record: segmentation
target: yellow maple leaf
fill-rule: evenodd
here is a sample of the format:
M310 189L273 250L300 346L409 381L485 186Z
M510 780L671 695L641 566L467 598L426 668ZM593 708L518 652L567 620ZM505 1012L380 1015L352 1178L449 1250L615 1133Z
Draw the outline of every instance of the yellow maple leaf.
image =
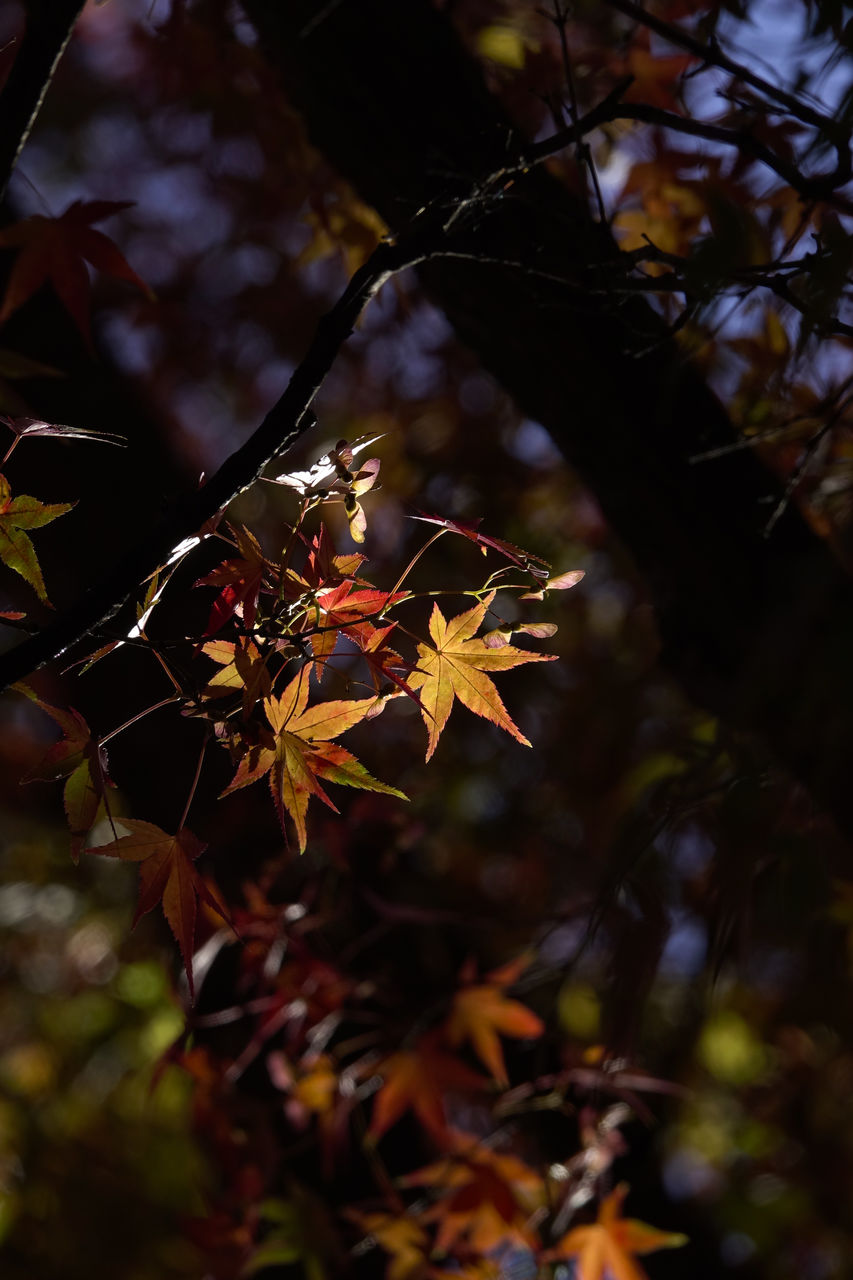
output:
M527 663L557 660L555 655L543 655L519 649L508 644L498 648L489 647L482 638L474 638L494 597L494 591L473 608L449 620L445 619L438 605L434 605L429 627L433 645L419 644L418 649L418 668L409 678L409 686L420 693L421 711L430 736L425 759L432 757L456 697L472 711L504 729L525 746L531 745L512 720L487 672L504 671Z
M335 812L336 808L320 785L321 779L353 787L385 793L405 799L403 793L373 778L360 762L332 739L361 721L375 705L375 698L322 702L308 708L308 669L303 667L278 698L265 700L265 712L274 734L273 745L262 744L249 750L241 761L235 776L223 795L248 785L269 773L272 796L284 828L284 812L289 813L296 827L300 852L304 852L307 842L306 814L310 796L316 796Z

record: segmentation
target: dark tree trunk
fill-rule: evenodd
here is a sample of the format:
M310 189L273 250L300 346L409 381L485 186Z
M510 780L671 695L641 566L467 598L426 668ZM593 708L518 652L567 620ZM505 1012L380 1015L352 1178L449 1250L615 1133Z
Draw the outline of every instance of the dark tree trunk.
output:
M598 499L611 525L633 554L656 609L665 662L693 698L733 725L757 732L848 833L853 835L853 795L848 776L853 750L853 597L846 573L791 508L767 539L762 535L774 482L747 450L710 465L692 465L692 455L732 440L732 429L719 402L669 342L655 340L661 325L649 307L544 281L545 272L568 280L614 250L579 200L542 170L516 181L506 199L478 210L464 244L489 262L433 262L421 270L425 285L458 332L526 413L544 424ZM395 230L426 204L456 201L505 162L512 130L446 21L426 0L242 0L268 58L279 69L286 92L304 115L312 140Z

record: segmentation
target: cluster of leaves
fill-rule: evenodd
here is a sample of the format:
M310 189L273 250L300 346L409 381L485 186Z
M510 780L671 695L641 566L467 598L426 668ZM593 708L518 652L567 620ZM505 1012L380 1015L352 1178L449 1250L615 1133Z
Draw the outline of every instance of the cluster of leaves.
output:
M545 1172L458 1126L472 1104L498 1115L513 1103L502 1040L533 1043L547 1030L541 1016L508 993L531 963L528 955L480 977L470 961L441 1009L410 1026L398 1047L382 1049L386 1034L351 1036L379 993L313 950L299 909L278 968L270 965L281 932L282 915L254 889L245 908L231 908L194 864L207 847L185 826L210 738L223 746L237 767L224 796L266 777L286 837L292 824L300 853L308 845L307 811L312 796L336 810L324 787L330 782L405 799L398 789L376 779L336 739L348 729L381 713L389 701L404 698L416 704L428 732L427 761L434 754L456 700L529 746L498 695L491 674L549 658L512 645L513 633L550 636L555 625L504 621L481 633L500 588L535 600L580 581L579 570L551 577L546 563L468 524L431 516L416 517L437 527L391 591L380 590L364 576L364 555L337 553L324 523L309 535L305 520L320 501L344 501L354 539L363 541L366 518L358 499L378 476L377 458L352 471L356 449L343 440L308 472L273 477L299 494L301 506L278 557L267 556L248 528L217 525L179 549L149 584L128 638L152 655L174 686L169 702L204 725L201 755L175 835L149 822L112 813L106 749L77 710L55 708L20 686L63 730L32 778L62 778L74 859L82 853L139 863L137 919L160 903L184 958L190 994L194 994L193 955L198 904L241 938L243 978L257 988L250 1006L261 1010L254 1033L229 1065L181 1039L168 1055L195 1080L197 1110L219 1109L220 1142L234 1142L218 1092L234 1084L261 1057L272 1085L282 1096L287 1124L310 1139L327 1174L352 1160L353 1135L360 1130L363 1156L381 1168L380 1143L409 1116L438 1158L389 1182L386 1173L366 1207L349 1204L336 1228L342 1240L356 1232L388 1255L387 1275L402 1280L459 1267L490 1274L506 1251L524 1249L545 1264L576 1257L583 1280L636 1280L636 1255L684 1243L684 1238L620 1216L624 1185L603 1198L595 1222L565 1230L566 1217L590 1200L606 1162L592 1155L603 1142L597 1128L559 1196ZM249 1275L273 1263L311 1259L330 1248L292 1218L289 1207L306 1189L243 1207L246 1176L263 1177L242 1165L239 1203L224 1198L208 1218L189 1224L195 1243L233 1261L217 1273ZM473 590L474 606L449 617L433 602L428 639L420 639L395 616L425 596L404 586L414 564L445 533L455 533L506 562ZM226 543L225 556L195 584L216 591L201 633L167 646L150 637L151 618L171 578L195 548L211 539ZM534 1087L534 1093L566 1093L575 1083L571 1069ZM311 699L311 691L335 685L368 689L368 696ZM126 643L113 639L83 660L88 668ZM411 659L399 652L405 640L416 647ZM137 724L144 711L111 735Z
M535 121L523 121L531 134L553 124L570 147L552 166L575 186L580 172L600 220L611 228L620 251L606 269L606 291L615 306L636 293L652 299L688 355L727 389L727 407L742 436L731 448L757 448L788 485L783 504L769 515L768 531L794 496L821 536L836 536L849 522L850 397L847 371L853 331L851 255L851 93L843 77L832 78L850 42L838 5L803 6L790 17L802 26L803 44L790 58L790 84L807 84L812 70L800 59L811 38L835 37L820 95L795 94L749 59L734 57L743 22L742 49L748 49L749 6L681 0L646 7L631 0L612 0L579 8L556 1L531 13L523 6L472 6L461 15L472 47L494 74L494 84L517 114L522 89L528 114L540 103ZM592 288L603 285L600 263L589 275ZM582 126L587 118L598 126L594 135Z
M355 465L355 449L342 442L313 468L272 478L299 498L299 512L276 544L266 531L213 521L149 580L133 626L97 635L87 667L123 647L162 670L172 692L162 701L200 730L200 757L180 819L164 827L128 816L109 776L106 742L140 721L99 736L78 711L35 698L63 733L33 776L62 779L73 854L139 864L138 917L160 904L181 950L191 991L205 969L192 963L195 941L229 922L213 940L238 952L237 1004L189 1014L188 1033L168 1055L193 1079L198 1124L224 1177L208 1216L188 1225L222 1277L298 1262L318 1277L349 1250L357 1266L382 1254L390 1280L448 1273L486 1280L511 1266L519 1252L541 1265L574 1261L579 1280L637 1280L636 1256L683 1240L621 1216L625 1191L613 1171L627 1101L637 1114L645 1080L596 1044L582 1054L560 1028L533 961L461 965L451 983L427 982L412 1006L381 964L357 963L362 921L350 921L344 946L315 868L292 898L246 885L244 905L219 891L200 860L206 845L186 825L210 742L229 763L228 798L263 780L286 838L311 858L313 823L335 807L329 784L399 799L400 789L377 778L337 739L373 721L392 700L422 716L432 758L456 700L526 744L491 680L494 673L548 658L513 645L513 635L547 638L552 624L501 619L499 589L532 601L579 580L576 572L551 578L545 565L460 519L419 518L502 558L507 567L462 591L465 606L434 603L428 621L420 615L431 590L408 589L409 571L387 591L370 580L362 555L340 553L309 516L320 502L342 502L354 541L366 536L365 497L377 480L378 460ZM837 374L849 344L849 215L843 183L790 183L803 146L833 142L822 124L775 110L771 95L731 74L713 112L687 110L685 94L719 63L715 32L726 7L677 0L645 10L631 3L541 11L481 1L453 6L462 24L471 10L478 53L498 67L507 94L524 78L551 108L558 131L610 97L611 114L589 145L573 137L568 160L550 162L577 185L576 161L594 196L597 166L615 155L626 177L601 219L613 225L622 253L589 283L612 294L651 293L687 349L727 383L733 419L797 488L810 464L813 521L824 534L832 530L817 503L819 478L849 457L849 382ZM17 317L45 285L56 293L91 350L88 264L151 295L117 249L92 225L127 204L75 201L59 218L36 215L0 232L0 247L15 255L0 322ZM326 172L295 126L287 134L289 183L280 184L281 119L272 108L249 122L273 179L254 205L292 203L312 235L299 264L341 255L354 270L384 231L379 220ZM223 90L215 38L183 41L190 8L175 4L157 46L158 93L170 78L210 108L214 130L230 138L239 114ZM0 558L48 603L30 533L71 508L12 494L3 480ZM760 1053L739 1024L724 1024L705 1054L729 1083ZM151 380L169 387L175 366L210 335L198 324L177 325ZM206 621L173 634L160 609L186 585L194 576ZM84 437L93 433L28 417L5 401L13 444L33 436ZM430 923L429 912L382 902L365 930ZM2 352L3 377L52 376L56 371L16 353ZM263 77L253 50L241 45L232 56L235 81ZM815 337L831 336L836 354L825 377L811 358ZM819 1052L804 1033L789 1059L800 1073ZM672 129L689 138L691 130L712 149L672 148ZM535 1121L542 1114L563 1126L550 1148ZM317 1188L335 1177L351 1183L327 1201ZM251 1112L258 1078L274 1099ZM195 571L192 562L222 545L221 559ZM735 325L724 323L723 296L739 305ZM281 288L274 288L275 341L281 325ZM836 21L828 4L813 6L824 26ZM704 52L685 52L680 37L705 41ZM9 623L29 625L18 607L2 614ZM223 1025L237 1030L226 1044L213 1039ZM637 771L670 767L652 758Z
M309 472L279 475L273 481L301 492L300 510L278 557L268 557L247 527L209 527L201 538L188 539L149 583L128 637L149 650L174 687L170 703L203 723L204 742L183 815L174 835L143 821L122 817L119 831L109 805L106 752L79 712L40 704L58 723L64 735L45 759L36 776L65 778L64 799L76 859L83 850L140 863L139 916L162 900L166 917L181 948L191 989L197 898L228 920L228 909L192 866L205 847L185 826L210 738L226 749L237 769L223 796L267 778L285 838L291 821L300 853L308 843L307 812L312 796L337 813L324 785L330 783L406 798L397 788L378 780L336 739L354 726L381 713L391 699L407 697L418 706L428 731L427 761L433 755L456 700L529 746L507 711L489 674L551 659L508 643L512 630L546 636L557 630L553 624L500 625L477 638L500 586L537 597L575 584L582 575L577 571L551 578L545 564L504 542L452 521L422 517L440 525L390 592L378 588L364 577L364 555L337 553L324 523L309 537L305 518L319 502L344 501L353 538L363 542L366 517L357 499L374 483L380 464L374 457L353 473L353 448L342 441ZM413 635L394 615L423 595L404 588L407 575L424 551L450 530L526 569L528 581L512 584L512 569L498 569L470 593L478 603L448 621L435 601L429 625L430 639L418 643L412 660L395 648ZM169 581L197 546L210 539L226 543L226 556L194 585L216 590L204 628L178 645L163 646L150 636L151 619ZM44 523L68 507L44 508L30 498L6 502L11 522ZM310 700L312 684L317 687L365 688L367 696ZM126 643L114 639L80 660L86 669ZM91 842L89 833L104 815L114 839ZM163 704L159 702L107 736L113 736ZM41 574L28 539L30 574ZM14 569L20 566L4 549L3 559Z
M220 1166L231 1171L208 1217L191 1225L194 1241L219 1259L222 1275L252 1275L266 1267L298 1262L320 1275L350 1252L356 1265L380 1250L388 1280L459 1274L495 1276L512 1260L540 1266L575 1260L582 1280L642 1280L637 1256L683 1245L686 1237L621 1216L627 1186L606 1190L614 1159L625 1151L619 1129L630 1109L614 1095L642 1106L635 1091L660 1085L611 1061L597 1045L582 1056L569 1049L558 1072L539 1075L530 1068L550 1038L544 1019L511 991L535 974L528 954L481 976L469 960L427 1014L398 1027L387 1011L400 1006L397 976L387 970L360 977L360 964L343 965L324 954L328 914L293 902L283 914L256 889L234 919L245 943L240 960L241 1011L218 1009L191 1019L194 1043L176 1047L170 1058L181 1062L194 1078L198 1129L209 1136ZM280 1176L264 1167L262 1117L235 1107L235 1092L252 1078L251 1092L272 1090L283 1148L300 1152L298 1169L288 1168L283 1194ZM563 1136L571 1153L546 1165L536 1143L537 1114L548 1109L560 1131L583 1098L580 1151L575 1152L571 1124ZM249 1016L251 1029L240 1034L241 1051L223 1054L222 1027ZM512 1085L504 1045L512 1045L513 1071L525 1084ZM598 1212L590 1207L601 1187Z

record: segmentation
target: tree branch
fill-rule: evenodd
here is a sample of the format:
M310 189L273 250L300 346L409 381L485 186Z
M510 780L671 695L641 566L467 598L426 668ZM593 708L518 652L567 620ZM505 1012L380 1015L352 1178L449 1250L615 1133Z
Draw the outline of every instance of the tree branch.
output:
M597 497L607 518L644 573L662 639L662 658L695 700L741 728L757 731L853 836L853 804L848 763L853 751L853 598L848 577L791 506L766 540L766 495L777 486L750 449L727 454L715 468L691 465L695 454L731 444L736 436L722 406L666 338L666 325L639 299L586 298L582 314L565 305L566 290L505 266L435 261L420 269L427 289L471 349L516 400L522 412L545 425ZM340 0L331 8L316 0L243 0L265 56L278 67L316 145L392 226L404 212L467 194L483 175L495 175L536 144L511 146L515 133L442 15L426 0ZM453 244L499 263L517 262L571 281L582 281L590 263L615 260L613 240L580 200L537 165L514 177L510 198L501 198L508 180L495 181L488 219L473 207L469 240Z
M0 135L0 200L4 194L19 156L29 136L60 59L70 38L77 19L84 6L84 0L28 0L26 31L9 76L0 96L0 115L3 125Z
M393 274L425 260L437 233L430 219L417 220L399 242L382 242L356 274L334 307L320 320L312 344L282 395L250 438L236 450L202 488L177 500L155 526L115 566L112 571L54 623L0 657L0 691L60 655L108 621L124 605L139 585L162 565L180 542L192 535L254 481L269 462L289 448L314 422L308 411L342 347L367 304Z
M634 0L604 0L608 5L653 31L671 44L692 54L707 65L719 68L778 103L799 120L823 132L836 146L849 144L850 132L841 122L810 107L795 96L759 76L748 67L727 56L715 41L704 42L683 29L650 13Z
M797 165L783 158L747 131L681 116L652 105L619 101L623 86L575 122L537 143L524 149L513 169L518 170L543 161L565 146L578 141L587 134L607 123L619 120L635 120L732 147L760 162L771 169L805 199L830 199L837 189L850 181L853 164L848 138L836 144L838 156L836 167L828 173L810 177L801 173ZM843 201L845 208L849 208L849 202Z

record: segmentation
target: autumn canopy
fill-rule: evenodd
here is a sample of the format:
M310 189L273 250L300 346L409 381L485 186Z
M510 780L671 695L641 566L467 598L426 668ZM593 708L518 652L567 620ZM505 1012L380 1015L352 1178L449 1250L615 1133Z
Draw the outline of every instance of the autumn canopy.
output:
M14 0L0 12L0 989L0 1262L12 1280L243 1280L373 1280L832 1280L853 1252L853 786L853 278L853 10L841 0L110 0Z

